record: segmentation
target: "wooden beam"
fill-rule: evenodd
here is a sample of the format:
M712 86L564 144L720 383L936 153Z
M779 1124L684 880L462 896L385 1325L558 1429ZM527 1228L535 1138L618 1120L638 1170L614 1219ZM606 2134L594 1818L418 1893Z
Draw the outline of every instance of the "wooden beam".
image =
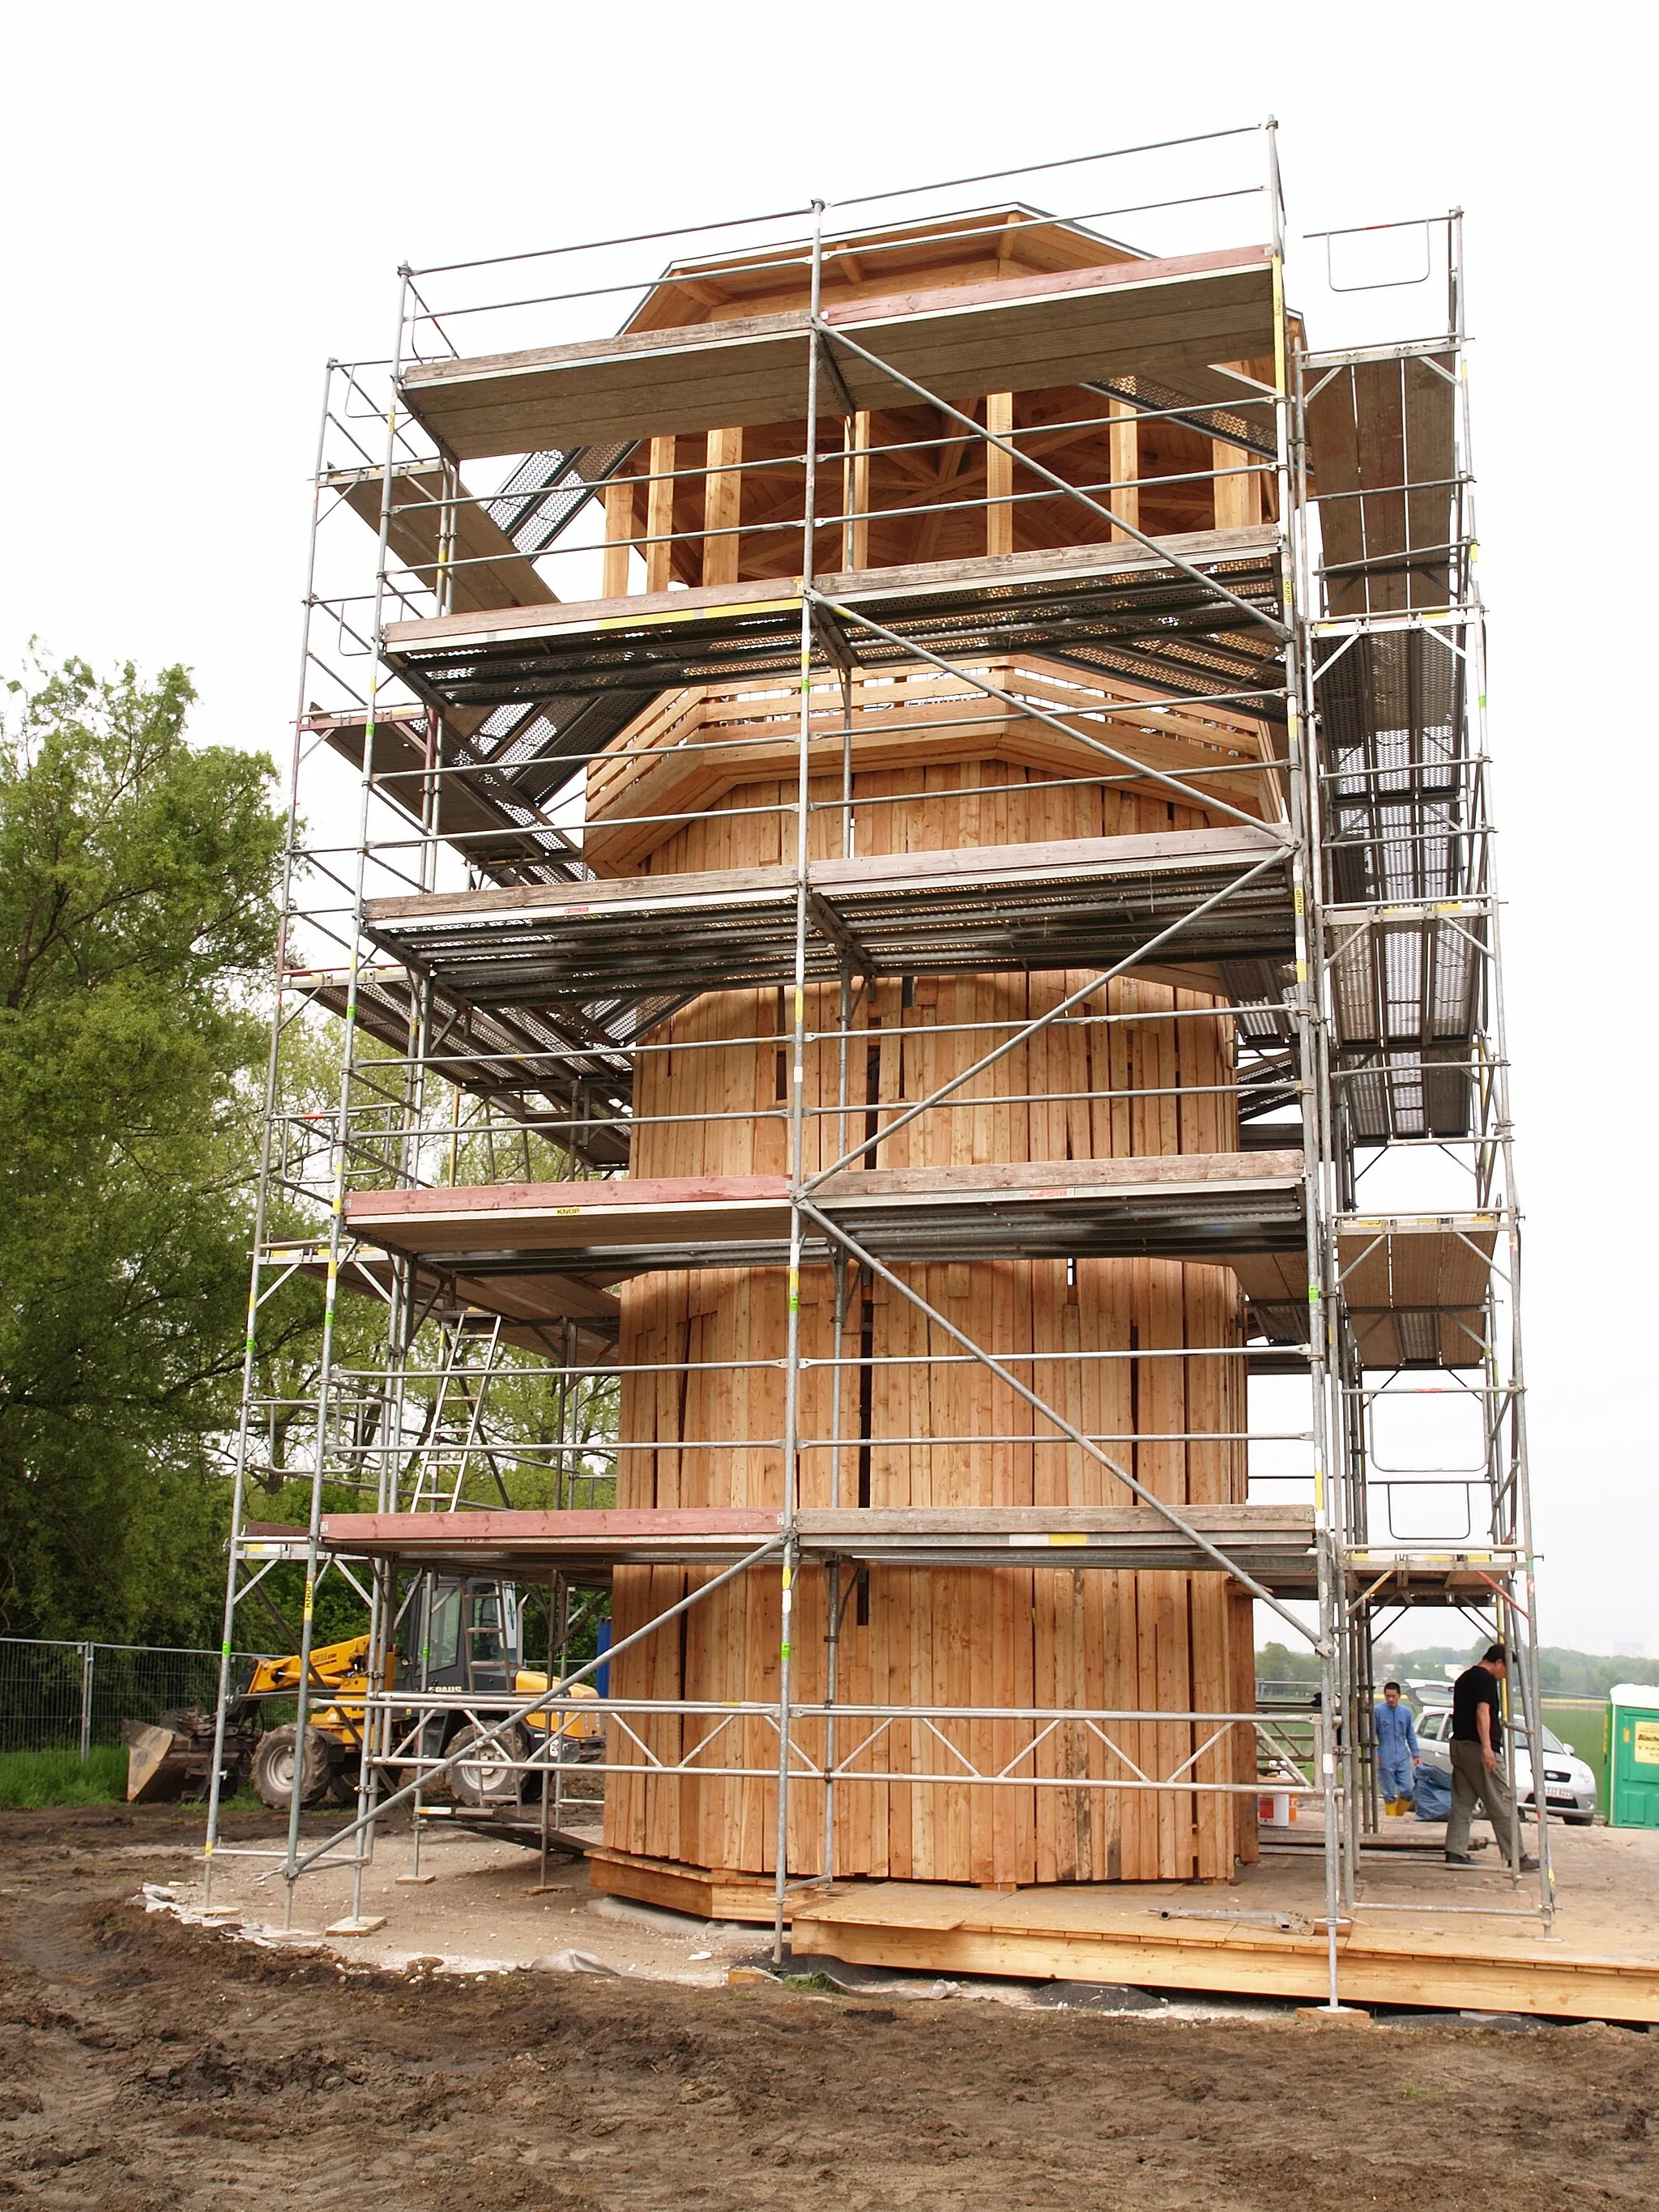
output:
M677 439L670 435L653 437L650 442L650 480L647 499L646 563L646 589L648 593L668 590L672 574L673 520Z
M718 535L713 533L737 532L740 519L742 483L743 431L739 427L712 430L708 434L706 450L705 507L702 579L704 586L734 583L738 580L740 538L736 535Z
M1014 551L1013 455L989 441L993 437L1010 438L1014 426L1012 392L989 394L986 399L988 441L986 447L988 495L986 551L988 556L1006 554Z

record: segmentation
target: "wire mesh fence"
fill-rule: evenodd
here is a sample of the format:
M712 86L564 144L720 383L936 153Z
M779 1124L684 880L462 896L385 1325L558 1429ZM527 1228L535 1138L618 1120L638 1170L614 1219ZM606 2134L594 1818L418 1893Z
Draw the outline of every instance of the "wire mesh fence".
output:
M0 1637L0 1752L78 1748L83 1757L92 1746L118 1744L124 1720L154 1723L169 1711L213 1711L216 1703L220 1654L206 1649L137 1646ZM233 1680L252 1663L253 1655L235 1655Z

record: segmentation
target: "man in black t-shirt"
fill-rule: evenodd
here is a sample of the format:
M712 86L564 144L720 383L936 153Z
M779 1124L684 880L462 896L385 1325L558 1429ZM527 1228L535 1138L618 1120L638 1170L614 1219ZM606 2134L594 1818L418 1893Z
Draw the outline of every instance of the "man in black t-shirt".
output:
M1506 1678L1508 1656L1503 1645L1490 1645L1481 1659L1458 1677L1454 1687L1450 1745L1452 1808L1446 1832L1446 1863L1464 1867L1474 1864L1468 1850L1470 1824L1478 1807L1486 1812L1506 1863L1513 1857L1515 1846L1514 1814L1501 1759L1504 1735L1499 1685ZM1518 1861L1522 1871L1535 1870L1538 1861L1523 1854Z

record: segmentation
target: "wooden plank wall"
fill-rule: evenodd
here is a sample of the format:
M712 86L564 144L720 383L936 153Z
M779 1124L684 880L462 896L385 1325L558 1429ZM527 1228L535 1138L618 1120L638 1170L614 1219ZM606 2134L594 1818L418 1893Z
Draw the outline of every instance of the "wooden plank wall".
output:
M1250 1602L1219 1577L1048 1571L873 1571L845 1612L840 1695L853 1703L1252 1710L1254 1658ZM977 1079L964 1110L927 1115L878 1149L881 1167L1223 1151L1237 1141L1229 1017L1199 994L1131 977ZM950 1784L846 1785L838 1792L836 1862L842 1873L984 1883L1230 1877L1236 1860L1255 1856L1254 1797L1101 1790L1083 1786L1128 1771L1098 1739L1073 1723L1042 1738L1035 1770L1078 1787L980 1789ZM775 1362L786 1341L781 1271L726 1269L643 1278L624 1287L622 1358L671 1370L624 1380L621 1433L655 1449L623 1455L617 1502L627 1506L780 1503L784 1379L776 1364L700 1368L696 1362ZM862 1477L871 1504L1127 1504L1128 1490L1075 1448L1046 1442L1030 1409L886 1286L854 1285L844 1353L855 1355L865 1324L874 1355L933 1361L872 1370ZM916 1287L977 1342L1009 1355L1232 1346L1242 1341L1239 1293L1229 1270L1158 1261L1082 1261L918 1267ZM675 1048L641 1064L637 1113L679 1116L635 1130L636 1173L779 1172L787 1166L782 994L755 990L703 997L658 1034ZM1202 827L1202 815L1140 791L1030 788L1042 772L995 755L932 762L914 734L910 762L858 775L859 816L859 851L878 853ZM1129 1439L1105 1446L1158 1495L1188 1504L1242 1500L1247 1475L1239 1443L1167 1441L1170 1431L1240 1431L1245 1425L1243 1361L1217 1357L1047 1363L1023 1370L1085 1431ZM611 1778L606 1843L659 1859L765 1873L774 1863L775 1741L764 1723L664 1720L638 1729L661 1756L708 1739L761 1771L744 1781ZM866 1085L885 1103L916 1098L987 1048L951 1026L1020 1021L1049 1008L1085 978L1059 973L885 981L859 996L849 1065L854 1139L864 1136ZM780 1627L778 1576L769 1570L730 1586L612 1667L614 1692L717 1700L775 1696ZM656 872L771 864L787 858L788 817L738 811L790 801L792 787L764 781L733 787L648 856ZM823 1695L827 1593L816 1570L799 1586L793 1642L799 1698ZM618 1640L688 1586L683 1571L619 1571L614 1603ZM1171 1771L1205 1741L1185 1723L1124 1727L1121 1751L1146 1771ZM801 1346L809 1360L831 1353L833 1285L825 1267L802 1283ZM804 1786L792 1802L791 1869L809 1873L822 1865L821 1791ZM860 1498L860 1384L842 1375L841 1503ZM1030 1723L974 1722L960 1738L980 1760L1006 1760L1032 1738ZM816 1445L830 1436L831 1376L809 1366L802 1381L801 1435ZM1200 1759L1199 1778L1254 1780L1254 1743L1239 1732ZM803 1453L802 1503L830 1504L830 1453ZM809 1103L835 1104L836 1048L825 1044L810 1060ZM866 1764L945 1756L895 1731ZM812 1160L836 1157L835 1121L813 1124ZM834 811L814 817L814 850L839 849ZM834 1024L835 991L811 993L809 1023Z

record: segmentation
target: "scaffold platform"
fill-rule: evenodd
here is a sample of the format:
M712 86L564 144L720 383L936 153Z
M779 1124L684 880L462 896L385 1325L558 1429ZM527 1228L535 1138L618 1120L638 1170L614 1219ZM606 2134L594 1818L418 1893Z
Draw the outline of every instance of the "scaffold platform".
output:
M1287 955L1294 939L1287 844L1275 831L1242 823L1218 829L815 861L807 870L808 980L832 980L846 968L869 976L1110 966L1168 930L1176 932L1164 954L1177 963ZM769 867L477 890L372 902L365 915L366 934L389 957L421 971L451 998L496 1013L509 1006L764 986L793 980L799 884L793 868Z
M800 1559L872 1566L1207 1573L1240 1570L1278 1597L1310 1601L1319 1594L1316 1517L1310 1508L1174 1504L1180 1518L1225 1556L1227 1566L1152 1506L1066 1506L799 1508L792 1524ZM321 1548L334 1555L462 1577L495 1574L533 1586L555 1571L586 1586L604 1585L619 1566L728 1567L784 1539L784 1516L765 1508L660 1508L329 1513L320 1526ZM1480 1602L1516 1565L1514 1547L1471 1546L1462 1549L1373 1546L1352 1552L1344 1564L1348 1592L1383 1595L1391 1605ZM303 1532L294 1531L295 1556L303 1556Z
M1193 699L1256 694L1255 711L1278 720L1272 668L1279 649L1281 546L1276 532L1253 528L1170 536L1157 548L1114 543L827 574L813 580L813 599L836 635L834 650L822 635L814 659L876 668L906 665L920 652L963 659L1023 649L1094 672L1158 682ZM432 617L387 624L386 657L413 688L442 706L478 714L599 692L627 696L635 712L650 694L701 683L799 675L802 587L799 577L775 582L708 586L580 603ZM586 749L566 738L557 749L564 776L574 776L602 738ZM1243 604L1218 624L1221 604L1207 577Z
M933 292L924 288L827 307L821 324L882 356L873 367L847 349L837 363L849 410L909 404L905 377L957 392L1025 389L1080 383L1119 371L1174 375L1194 401L1238 404L1240 386L1208 366L1271 356L1275 338L1272 249L1253 246L1163 258L1136 255L1099 265L1024 275ZM799 410L814 327L808 312L796 309L486 356L412 362L401 380L404 401L429 434L459 460L601 444L610 440L789 421Z
M900 1170L840 1170L813 1188L811 1200L826 1218L886 1258L906 1262L966 1257L1178 1256L1224 1260L1229 1254L1300 1249L1304 1241L1303 1160L1295 1153L1239 1153ZM353 1233L390 1251L461 1262L478 1275L554 1267L596 1277L703 1266L781 1264L788 1254L792 1187L785 1176L657 1178L356 1192L347 1196L346 1221Z

